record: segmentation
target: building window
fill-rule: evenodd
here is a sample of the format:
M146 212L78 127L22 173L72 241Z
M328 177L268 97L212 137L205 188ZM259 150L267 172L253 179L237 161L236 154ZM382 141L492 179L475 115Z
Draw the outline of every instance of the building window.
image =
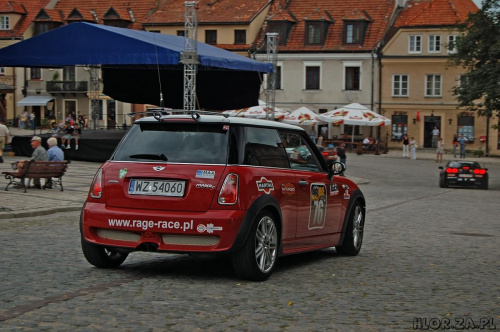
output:
M5 74L5 67L0 67L0 76L4 76Z
M276 65L275 80L275 89L282 89L282 68L279 64L277 67Z
M235 30L234 33L234 43L237 44L246 44L246 30Z
M426 74L426 91L425 95L428 97L434 97L441 96L441 84L442 80L441 79L441 75L428 74L427 76Z
M353 22L349 23L345 23L344 28L344 43L347 44L362 44L363 40L363 26L364 26L362 22Z
M309 66L307 67L306 68L306 87L305 85L306 90L319 90L320 88L320 67L318 66Z
M185 30L177 30L176 33L177 36L181 36L184 37L185 35Z
M345 90L360 90L360 67L345 67Z
M76 79L75 67L64 67L63 70L63 80L65 81L69 81L74 82Z
M393 75L393 97L408 97L408 83L409 83L408 79L408 75L401 75L397 74L399 75Z
M319 22L306 22L306 35L305 37L306 45L321 45L324 43L324 39L322 31L323 24Z
M148 32L157 33L161 33L161 31L159 30L148 30Z
M456 48L456 44L458 37L457 35L450 35L448 36L448 40L447 49L448 53L453 54L451 53L456 53L457 49Z
M409 38L409 53L421 53L422 51L421 35L410 35Z
M217 30L206 30L205 33L205 43L210 44L217 44Z
M40 80L41 78L41 68L31 68L30 71L30 79L35 80Z
M289 33L293 24L292 22L268 22L268 32L273 33L278 33L278 45L286 45Z
M458 119L458 138L462 134L467 138L469 142L473 142L474 140L474 116L459 116Z
M432 53L437 53L441 52L441 36L439 35L430 35L429 38L429 52Z
M401 141L404 135L404 134L408 134L408 116L406 115L393 115L392 118L392 127L391 140L396 141Z
M0 18L0 30L10 30L10 16L1 15Z

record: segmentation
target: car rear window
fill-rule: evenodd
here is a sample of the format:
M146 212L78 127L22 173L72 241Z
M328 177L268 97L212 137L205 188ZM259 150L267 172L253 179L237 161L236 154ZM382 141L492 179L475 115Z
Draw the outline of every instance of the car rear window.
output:
M192 163L225 164L227 157L227 129L221 124L191 123L171 123L157 122L151 123L148 122L144 123L134 124L113 155L112 160L123 161L163 161L183 163Z

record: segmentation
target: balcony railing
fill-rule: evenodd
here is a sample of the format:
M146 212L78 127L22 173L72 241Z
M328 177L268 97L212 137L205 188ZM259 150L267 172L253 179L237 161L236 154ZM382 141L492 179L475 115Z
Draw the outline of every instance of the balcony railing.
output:
M88 92L88 81L47 81L46 84L46 91L50 93L84 93Z

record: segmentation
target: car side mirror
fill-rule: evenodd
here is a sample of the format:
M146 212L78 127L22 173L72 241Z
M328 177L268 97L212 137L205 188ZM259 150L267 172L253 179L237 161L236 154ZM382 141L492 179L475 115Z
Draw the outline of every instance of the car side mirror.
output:
M441 166L440 166L437 168L442 170L445 169Z
M336 161L333 161L328 164L329 165L328 172L328 178L330 181L332 180L334 175L338 175L343 173L345 171L346 167L344 163Z

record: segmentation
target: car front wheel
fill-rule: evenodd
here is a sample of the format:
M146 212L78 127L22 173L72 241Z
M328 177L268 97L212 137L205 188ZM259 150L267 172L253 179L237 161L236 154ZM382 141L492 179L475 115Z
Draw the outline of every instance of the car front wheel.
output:
M362 245L364 224L364 212L360 201L355 202L350 211L349 217L347 221L346 233L342 245L336 247L337 253L344 255L354 256L358 254L360 250Z
M128 253L120 253L99 245L94 244L87 241L82 237L81 240L82 251L83 251L85 257L89 263L97 267L104 268L115 268L119 266L124 262L128 255Z
M276 221L276 217L268 211L263 211L258 215L253 224L248 237L242 249L232 255L232 261L235 272L241 278L256 281L265 281L271 274L276 264L278 251L278 231Z

